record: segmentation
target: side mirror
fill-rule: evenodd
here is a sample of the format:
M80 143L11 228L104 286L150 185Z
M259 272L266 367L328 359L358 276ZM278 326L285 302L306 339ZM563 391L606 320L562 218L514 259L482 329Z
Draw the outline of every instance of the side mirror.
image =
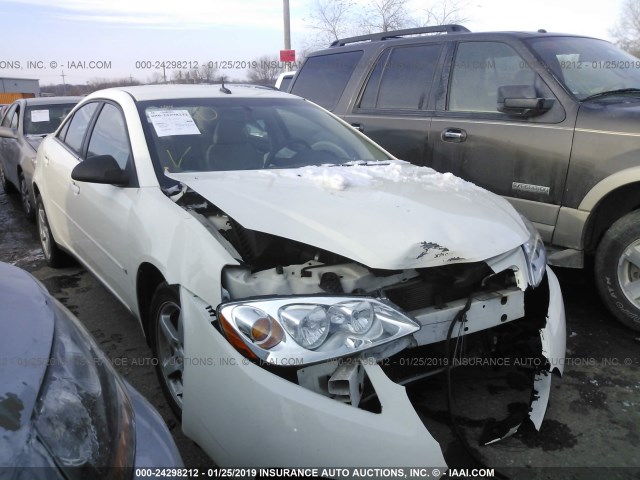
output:
M71 178L74 180L91 183L108 184L116 186L127 186L130 182L130 178L128 172L122 170L116 160L110 155L99 155L87 159L79 163L71 172Z
M535 87L528 85L507 85L498 87L497 104L497 110L504 113L512 115L527 117L539 115L546 112L551 109L554 103L554 99L547 99L538 97Z
M5 138L11 139L15 139L18 137L17 130L15 129L10 128L6 127L0 127L0 137Z

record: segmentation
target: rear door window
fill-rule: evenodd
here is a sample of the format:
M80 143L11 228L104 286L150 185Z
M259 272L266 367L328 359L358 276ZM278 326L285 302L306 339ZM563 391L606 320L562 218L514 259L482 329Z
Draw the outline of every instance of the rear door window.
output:
M341 53L310 57L305 62L292 88L291 93L308 99L331 111L335 107L343 92L363 53L361 50Z
M430 44L428 45L418 45L394 48L384 53L380 58L366 85L360 104L361 109L390 109L413 110L425 108L433 82L434 75L441 49L441 44Z

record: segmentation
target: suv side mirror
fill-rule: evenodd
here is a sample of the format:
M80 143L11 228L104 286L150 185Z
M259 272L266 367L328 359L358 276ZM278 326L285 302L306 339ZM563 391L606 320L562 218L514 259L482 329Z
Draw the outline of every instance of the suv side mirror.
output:
M109 184L116 186L127 186L130 182L129 174L121 169L116 160L110 155L99 155L87 159L79 163L71 172L71 179L90 183Z
M539 115L550 110L554 103L554 99L539 98L537 93L535 87L528 85L506 85L498 87L497 104L497 110L507 114L527 117Z
M15 129L10 128L6 127L0 127L0 138L16 139L18 137L17 130Z

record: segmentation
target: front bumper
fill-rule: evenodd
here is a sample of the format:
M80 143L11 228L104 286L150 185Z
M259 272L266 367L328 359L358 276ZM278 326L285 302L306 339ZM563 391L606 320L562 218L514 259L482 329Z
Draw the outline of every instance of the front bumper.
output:
M185 330L185 347L189 353L185 361L183 419L183 431L201 446L219 465L245 467L320 467L328 465L338 467L447 467L440 446L426 429L406 394L405 388L391 381L378 364L363 362L365 371L382 406L380 414L366 411L321 395L277 376L252 363L239 354L211 324L213 319L204 302L183 288L181 292ZM541 331L543 354L560 372L565 350L565 318L561 292L557 279L551 270L547 268L549 297L546 325ZM541 371L536 378L535 387L536 391L530 416L538 429L548 402L550 379L549 372Z

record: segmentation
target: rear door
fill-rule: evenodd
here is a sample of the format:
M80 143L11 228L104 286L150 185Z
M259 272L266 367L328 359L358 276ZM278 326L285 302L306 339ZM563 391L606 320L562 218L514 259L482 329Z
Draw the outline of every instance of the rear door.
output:
M433 108L431 95L439 61L443 48L442 44L436 43L404 45L387 48L381 52L359 93L351 112L343 116L345 120L363 132L397 157L419 165L427 163L429 156L428 138Z
M38 157L39 166L42 170L42 177L40 188L49 223L56 241L77 256L76 241L82 231L75 221L69 214L69 202L73 200L75 193L75 187L71 179L71 171L82 160L86 135L90 125L99 106L99 102L91 102L84 105L74 113L73 117L68 120L55 138L45 139L43 146Z
M575 119L567 117L564 107L535 69L539 66L516 50L517 46L498 41L466 41L457 43L453 56L444 69L443 79L448 88L446 99L434 113L429 137L433 168L443 172L450 172L507 198L522 213L535 223L545 241L550 241L562 198L568 167ZM539 97L551 99L555 102L550 110L538 116L527 117L508 115L497 110L497 98L498 86L519 85L534 87Z

